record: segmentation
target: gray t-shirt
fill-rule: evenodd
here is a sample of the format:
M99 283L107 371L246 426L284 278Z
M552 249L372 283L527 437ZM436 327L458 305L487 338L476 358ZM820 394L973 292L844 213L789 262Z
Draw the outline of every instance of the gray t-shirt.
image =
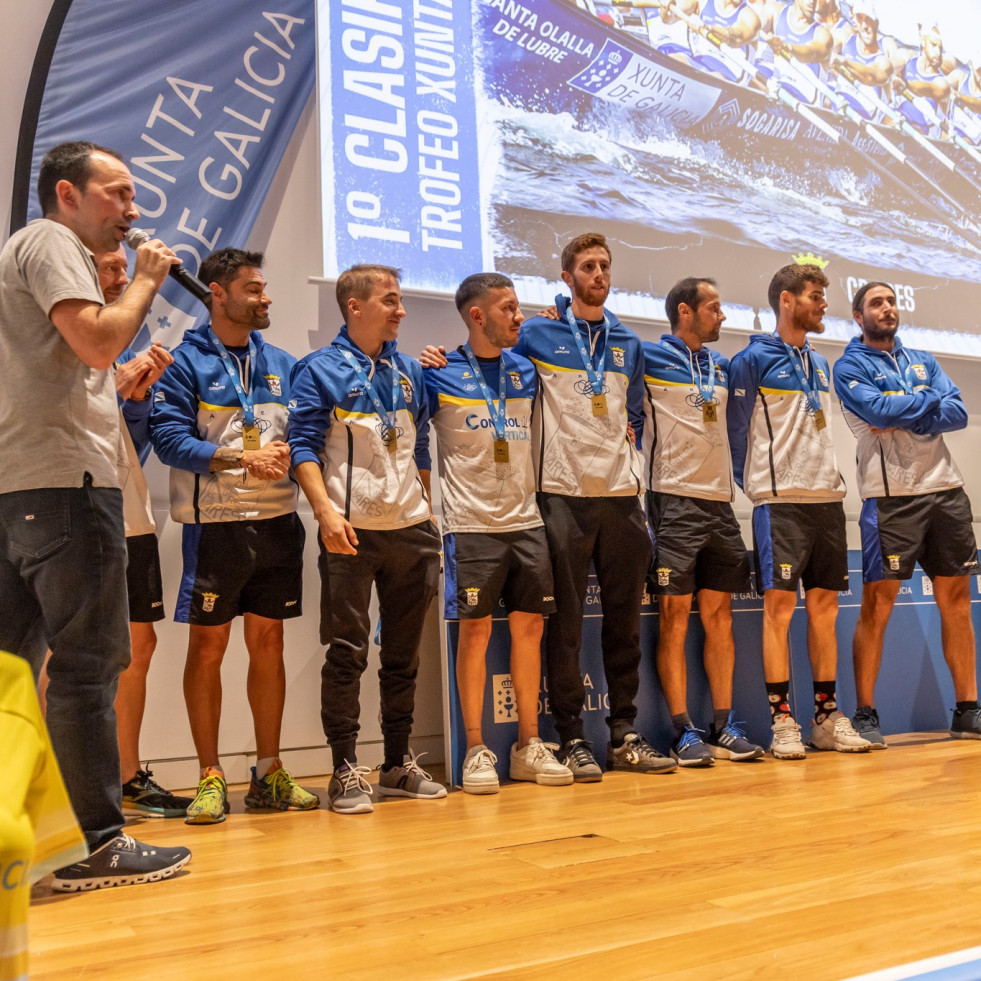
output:
M48 318L49 311L61 300L80 299L104 304L93 255L68 227L47 219L37 219L13 235L0 253L0 386L0 493L45 488L82 486L87 471L96 486L118 487L117 460L120 441L117 401L110 371L89 368L80 360Z

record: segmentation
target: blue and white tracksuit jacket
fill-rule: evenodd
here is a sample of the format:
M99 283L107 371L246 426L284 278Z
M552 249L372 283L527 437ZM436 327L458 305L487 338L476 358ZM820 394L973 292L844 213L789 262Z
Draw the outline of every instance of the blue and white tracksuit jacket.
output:
M289 439L293 465L315 461L322 469L328 497L333 507L356 528L395 531L430 519L430 505L418 470L431 470L428 427L429 410L421 365L413 359L397 352L396 342L386 342L374 362L356 346L343 326L332 344L304 357L296 366L291 383L293 402L290 419ZM395 406L397 441L394 452L382 441L385 428L355 371L341 352L346 350L356 359L378 393L385 411L392 412L393 370L398 372L399 388Z
M651 491L701 499L730 502L735 498L726 422L728 395L729 360L722 355L705 347L693 352L679 337L665 333L659 343L644 341L647 445L645 449L648 487ZM707 386L712 363L716 365L713 394L717 422L705 422L703 414L703 386Z
M834 389L840 400L845 419L858 441L857 458L859 489L862 499L895 496L912 496L963 487L964 481L947 448L942 433L963 429L967 424L967 412L959 390L944 373L931 353L905 348L897 337L891 353L873 348L854 337L834 367Z
M842 500L847 490L837 464L832 438L830 380L827 360L806 344L794 354L814 377L825 426L819 430L784 340L775 334L753 334L747 347L734 356L730 363L727 425L735 479L754 505L769 503L826 503Z
M235 389L205 324L186 332L182 341L173 351L174 361L155 385L150 424L150 438L160 460L170 467L171 517L184 524L266 519L295 512L298 488L289 475L275 481L256 479L241 468L210 473L208 468L217 447L243 448L242 428L245 414ZM241 371L247 392L250 376L256 424L260 431L260 445L286 438L289 397L289 375L296 360L288 353L265 342L258 330L251 335L256 348L256 365L245 359L246 371Z
M637 496L644 488L643 459L637 447L641 445L644 422L644 359L639 338L606 310L611 329L606 340L602 328L592 328L583 320L578 321L588 349L603 357L604 373L603 382L608 411L604 417L592 415L592 389L577 346L564 315L571 299L560 295L556 299L560 320L535 317L522 324L519 342L512 350L534 362L539 378L539 395L534 416L533 437L538 469L538 488L541 492L577 497ZM630 421L636 436L636 446L628 440L627 425Z

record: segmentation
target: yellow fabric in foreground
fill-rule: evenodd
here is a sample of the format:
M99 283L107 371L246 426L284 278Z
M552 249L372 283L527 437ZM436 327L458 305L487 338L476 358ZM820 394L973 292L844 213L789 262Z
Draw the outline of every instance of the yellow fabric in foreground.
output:
M0 756L0 980L28 977L28 912L31 884L47 873L80 860L89 852L73 812L41 713L30 668L25 660L0 650L0 746L5 747Z

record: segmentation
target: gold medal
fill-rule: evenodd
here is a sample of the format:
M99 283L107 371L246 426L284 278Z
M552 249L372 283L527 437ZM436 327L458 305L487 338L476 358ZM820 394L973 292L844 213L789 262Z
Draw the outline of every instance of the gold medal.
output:
M814 411L813 416L816 428L819 431L825 429L827 424L823 409L818 409Z
M494 439L494 463L509 463L509 448L507 440L501 439Z
M398 434L396 429L393 427L383 431L382 438L384 444L391 453L397 452L398 438Z
M254 424L243 424L242 430L243 446L245 450L260 450L260 431L258 425Z
M591 399L592 407L592 416L597 417L607 416L608 412L607 402L605 394L594 394Z
M718 421L718 417L717 408L714 402L705 401L702 405L703 422L708 423L714 423Z

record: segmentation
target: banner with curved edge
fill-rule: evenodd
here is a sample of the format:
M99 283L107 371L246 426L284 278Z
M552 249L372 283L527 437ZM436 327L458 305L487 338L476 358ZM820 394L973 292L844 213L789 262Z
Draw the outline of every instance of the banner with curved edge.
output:
M223 0L206 4L155 0L57 0L53 5L35 60L20 133L12 212L12 231L41 214L34 191L40 161L49 148L67 140L90 140L121 152L135 180L139 225L176 250L191 273L213 249L245 244L315 84L315 5L313 0L276 0L268 5L251 0ZM200 303L169 278L153 303L135 346L140 349L157 338L171 348L202 312Z

